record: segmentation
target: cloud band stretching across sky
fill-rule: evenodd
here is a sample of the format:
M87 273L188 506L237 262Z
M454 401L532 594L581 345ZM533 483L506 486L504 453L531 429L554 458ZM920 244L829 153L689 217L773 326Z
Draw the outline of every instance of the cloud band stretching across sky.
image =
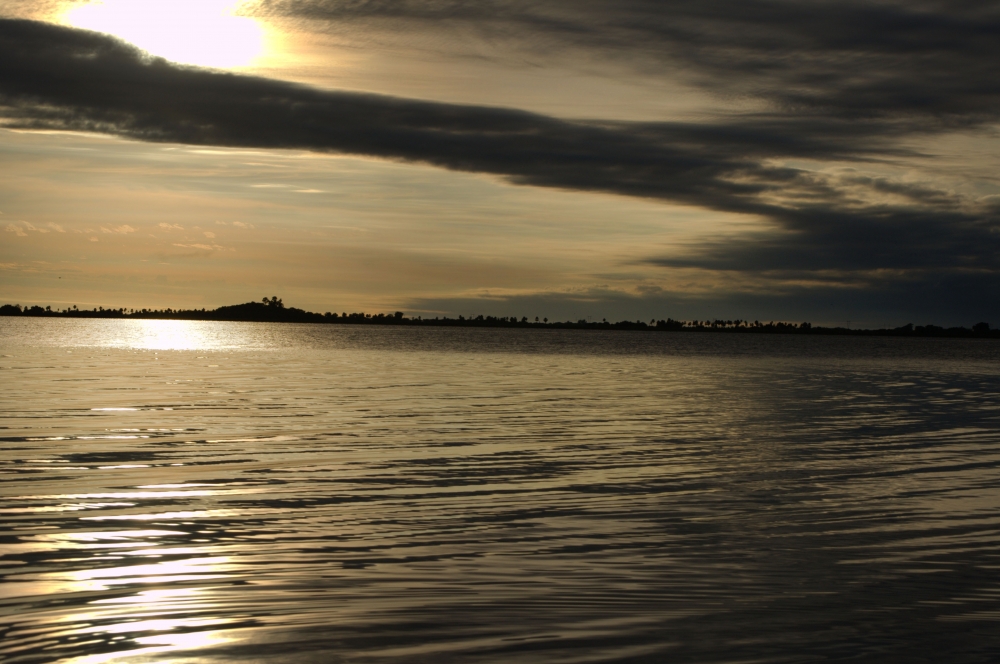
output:
M770 118L737 120L725 125L571 122L513 110L452 105L345 92L322 91L284 82L175 66L102 35L26 21L1 21L0 30L0 88L10 122L21 128L84 130L111 133L135 139L206 145L321 150L424 162L451 169L502 175L517 183L668 199L722 210L766 215L795 230L814 232L825 242L836 227L847 227L854 238L859 231L875 242L904 223L918 237L931 232L935 222L978 242L990 239L996 219L993 209L972 215L944 192L899 188L902 197L917 201L921 207L848 208L835 184L800 170L766 165L775 157L870 159L893 149L883 138L892 128L873 123L808 122ZM781 192L786 204L762 203L762 195ZM795 204L796 194L808 202Z
M631 55L636 67L667 61L688 80L717 94L742 95L762 102L745 111L723 109L699 122L640 122L570 120L512 109L445 103L316 88L278 80L173 65L104 35L28 20L0 19L0 111L9 127L106 133L142 141L333 152L428 164L452 170L496 175L516 184L655 199L765 219L770 226L740 239L708 239L677 252L636 257L636 264L779 275L784 278L902 284L962 279L965 290L987 300L1000 271L1000 197L986 188L864 174L851 167L925 160L919 141L961 128L992 126L1000 112L1000 83L988 73L999 65L1000 12L993 3L809 3L776 2L753 6L716 0L704 4L594 1L570 5L560 2L263 2L259 11L315 21L457 22L511 35L538 48L561 46Z

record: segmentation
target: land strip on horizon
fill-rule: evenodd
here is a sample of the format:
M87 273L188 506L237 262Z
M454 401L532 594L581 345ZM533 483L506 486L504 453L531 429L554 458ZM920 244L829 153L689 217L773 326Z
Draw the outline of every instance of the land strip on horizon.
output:
M577 321L550 321L546 318L530 320L526 317L497 317L488 315L425 318L421 316L409 317L398 311L391 314L344 313L326 312L322 314L285 306L278 297L260 301L201 310L98 308L90 310L71 308L59 310L38 306L24 307L8 304L0 305L0 316L56 317L63 318L150 319L333 324L364 325L472 327L578 329L593 330L636 330L690 332L708 332L869 336L945 337L1000 338L1000 329L991 329L987 322L979 322L969 328L909 324L894 328L870 329L815 326L808 322L792 323L783 321L711 320L679 321L672 318L613 322L581 319Z

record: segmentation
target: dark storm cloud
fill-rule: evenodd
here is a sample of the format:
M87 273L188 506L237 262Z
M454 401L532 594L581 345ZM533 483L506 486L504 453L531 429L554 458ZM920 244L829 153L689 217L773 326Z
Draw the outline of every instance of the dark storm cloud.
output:
M755 214L771 220L778 230L739 244L724 240L694 248L684 257L650 258L653 265L767 272L904 270L986 274L1000 267L1000 222L996 205L974 204L932 186L857 175L830 175L777 165L783 158L862 161L904 156L896 141L929 129L928 106L907 106L898 99L863 119L853 117L845 105L826 115L816 112L733 118L708 124L583 122L562 120L514 110L426 102L356 93L324 91L284 82L175 66L103 35L28 21L0 19L0 113L15 127L103 132L139 140L205 145L330 151L425 163L453 170L494 174L519 184L610 193L674 201L720 211ZM971 91L945 111L970 122L997 109L975 104ZM876 194L894 194L897 203L872 202ZM959 71L955 85L979 79ZM946 51L951 42L942 37L930 44ZM984 79L980 93L987 96L992 82ZM910 118L888 117L890 108ZM775 28L788 41L793 31ZM628 7L652 7L643 3L624 3ZM733 6L734 17L747 15Z
M216 145L333 151L429 163L444 168L501 175L517 183L676 200L732 211L766 213L770 208L754 201L760 194L782 188L832 195L828 188L793 169L764 165L762 159L781 156L854 159L873 158L890 151L891 127L833 121L774 122L770 120L736 122L728 125L586 123L566 121L514 110L434 103L355 93L323 91L279 81L180 67L149 57L130 46L98 34L27 21L0 21L0 98L5 106L4 115L18 127L99 131L144 140Z
M768 100L778 108L845 118L902 117L927 123L956 125L995 120L998 116L1000 53L1000 3L977 1L772 0L767 2L738 0L488 0L264 0L265 11L323 21L333 28L353 23L378 21L402 34L436 30L441 34L472 30L510 48L553 52L571 47L584 56L615 58L630 67L664 67L696 84L724 95L747 95Z

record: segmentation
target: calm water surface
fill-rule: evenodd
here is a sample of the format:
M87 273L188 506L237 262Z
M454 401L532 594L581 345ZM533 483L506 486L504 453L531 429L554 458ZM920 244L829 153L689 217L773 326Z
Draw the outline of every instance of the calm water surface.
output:
M6 318L0 329L0 662L796 662L800 661L985 662L1000 660L1000 343L990 341L387 328L160 321L80 321Z

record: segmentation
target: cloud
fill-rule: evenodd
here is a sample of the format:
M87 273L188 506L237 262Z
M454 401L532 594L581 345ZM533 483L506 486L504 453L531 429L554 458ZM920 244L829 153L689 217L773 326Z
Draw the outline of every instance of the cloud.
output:
M184 248L189 248L198 249L204 251L209 251L224 250L225 248L219 245L210 245L201 243L187 244L178 243L174 243L173 246Z
M756 195L791 187L818 189L823 184L806 180L799 171L766 162L777 157L861 159L879 156L895 150L888 139L900 129L878 124L812 119L751 118L720 124L571 122L514 110L443 104L346 92L322 91L279 81L178 67L147 56L130 46L98 34L26 21L0 21L0 93L9 123L22 128L83 130L110 133L141 140L241 147L289 148L348 153L427 163L449 169L497 174L515 183L676 200L731 211L768 213L767 207L752 202Z
M58 233L65 233L66 231L58 224L50 222L43 227L37 227L30 223L22 220L12 223L8 223L5 227L4 231L13 233L18 236L22 237L26 237L28 232L34 232L42 234L46 234L54 231Z
M910 322L916 324L971 325L991 316L983 306L982 296L1000 292L1000 278L996 275L955 274L942 277L928 274L906 275L895 274L851 284L787 284L782 287L745 291L721 288L714 292L698 293L655 287L629 290L600 286L570 291L549 291L483 296L415 298L398 304L397 308L415 316L456 315L544 316L552 320L607 319L613 321L672 317L681 320L725 318L732 319L786 320L791 311L802 320L829 325L845 325L849 319L858 327L898 326Z
M127 234L135 232L135 229L128 225L123 225L119 226L110 228L101 226L101 232L108 234Z
M179 230L183 231L185 229L181 226L176 224L171 224L162 222L157 225L161 228L167 231L175 230Z
M1000 83L994 73L1000 68L1000 10L995 2L928 0L771 0L767 2L738 0L510 0L471 2L467 0L359 0L262 0L259 12L300 18L342 33L375 31L404 40L430 33L440 36L432 44L469 42L454 37L474 33L494 52L522 58L525 51L541 56L572 51L578 60L609 59L638 70L661 72L723 95L761 98L777 107L846 118L907 117L931 124L995 121Z
M570 121L511 109L449 104L312 88L282 81L175 66L103 35L29 21L0 20L0 111L9 125L27 129L95 131L139 140L209 146L300 149L361 155L495 175L515 184L660 199L725 212L752 215L771 223L769 232L703 241L680 252L651 251L645 265L768 274L779 280L806 271L821 280L826 272L912 271L940 281L970 274L989 276L969 281L981 296L1000 267L1000 206L929 184L791 164L835 162L861 164L920 158L910 145L936 132L1000 120L1000 80L992 74L1000 63L997 12L976 3L961 3L952 11L937 3L748 3L709 1L704 6L631 0L613 6L605 2L489 3L489 12L475 3L443 2L271 3L271 10L332 19L342 12L428 21L441 12L457 20L496 25L498 20L595 49L627 48L668 60L720 93L751 93L768 101L772 110L693 122Z

